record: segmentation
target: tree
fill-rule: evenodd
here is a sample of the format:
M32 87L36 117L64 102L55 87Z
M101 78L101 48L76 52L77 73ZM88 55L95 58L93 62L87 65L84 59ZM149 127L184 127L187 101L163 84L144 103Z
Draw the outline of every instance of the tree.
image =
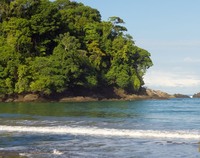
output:
M17 75L18 77L17 82L16 82L14 91L19 94L24 93L31 92L30 87L30 83L32 79L32 74L30 74L30 69L29 64L25 65L25 64L23 65L19 64L18 66Z
M69 88L73 88L77 86L90 87L94 87L97 83L95 75L95 72L90 63L86 51L78 49L80 48L80 44L78 40L73 36L70 36L68 33L60 36L60 40L58 45L54 50L54 52L52 56L54 61L59 63L58 66L61 71L62 71L62 75L66 76L68 78L67 82Z
M56 66L51 59L52 58L40 57L36 57L35 60L30 63L30 71L32 78L31 77L30 87L30 91L33 92L37 92L43 95L48 95L54 93L59 93L64 91L66 87L65 83L66 77L67 76L63 76L60 71Z
M30 51L32 47L31 34L30 28L30 24L28 20L25 19L12 17L9 21L3 21L1 29L2 29L2 33L6 39L10 46L11 44L13 48L14 48L16 52L19 52L25 56L29 55Z
M0 3L0 22L4 21L9 19L10 15L10 4L12 0L1 0Z
M134 45L134 42L130 36L131 35L125 36L119 35L113 40L112 45L112 51L111 55L112 55L111 65L109 70L106 75L107 80L109 84L126 90L130 92L138 92L143 84L144 84L143 77L145 73L146 69L152 66L152 62L150 59L150 54L146 51L139 48Z
M5 38L1 37L0 38L0 88L0 93L3 94L14 94L15 84L17 80L17 68L20 62L20 55L17 51L16 53L15 50L12 46L13 45L8 44Z
M37 93L43 95L51 95L73 90L83 89L90 90L97 90L102 87L121 88L129 92L137 93L144 84L143 77L147 69L152 65L149 52L136 46L131 35L124 34L127 30L124 26L124 21L119 17L114 16L110 17L109 21L101 21L101 16L99 11L83 4L68 0L57 0L53 1L45 0L1 0L0 5L0 93L8 95L30 93Z
M42 1L45 1L43 0L13 0L10 4L10 8L12 17L16 17L21 18L30 19L31 17L35 12L36 11L38 6L40 5Z
M100 23L101 19L101 16L98 10L94 9L90 8L92 7L84 6L83 4L79 4L75 2L71 2L69 3L68 1L58 0L60 1L56 1L56 2L60 9L59 10L59 11L61 15L62 27L61 27L64 32L62 33L66 33L66 31L68 31L72 34L71 35L75 36L82 41L83 39L84 41L84 27L88 24L98 22L96 23ZM84 48L84 45L82 45L80 46Z
M85 33L84 41L85 41L88 52L89 59L90 61L97 70L101 69L102 59L103 56L105 56L105 54L101 49L100 43L101 41L101 29L99 27L99 23L93 23L91 24L87 24L84 29Z
M57 36L58 31L60 26L60 15L58 11L57 6L47 0L41 0L41 2L39 6L36 9L34 13L31 17L30 19L32 34L31 36L33 44L33 50L32 50L35 54L37 56L44 56L52 54L52 52L55 46L56 46L56 42L54 40Z
M119 35L122 35L124 31L127 31L127 28L121 25L124 24L123 18L122 20L120 17L112 16L114 17L110 17L109 20L113 25L112 35L115 37Z

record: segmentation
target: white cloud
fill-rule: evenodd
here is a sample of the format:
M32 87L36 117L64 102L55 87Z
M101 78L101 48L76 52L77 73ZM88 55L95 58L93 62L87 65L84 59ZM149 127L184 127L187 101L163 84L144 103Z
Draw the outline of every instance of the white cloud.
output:
M152 89L159 90L172 94L179 93L190 95L200 92L200 76L198 79L198 76L193 74L194 75L189 75L181 73L174 72L160 71L151 70L144 76L145 86Z
M144 79L146 84L146 86L152 86L169 87L179 88L182 87L189 87L200 86L200 78L199 78L196 76L185 75L172 72L167 72L153 71L149 71L146 75Z
M154 66L148 70L146 75L144 76L145 86L153 89L157 89L168 92L173 93L177 93L192 94L200 91L200 72L199 68L200 62L200 54L199 56L200 48L200 40L152 40L144 39L137 42L143 48L147 49L151 54L151 58L154 62Z

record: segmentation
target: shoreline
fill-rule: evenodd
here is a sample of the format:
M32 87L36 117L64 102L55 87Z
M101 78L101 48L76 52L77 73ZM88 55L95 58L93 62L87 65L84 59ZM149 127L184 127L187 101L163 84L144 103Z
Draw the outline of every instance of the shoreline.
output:
M49 97L40 96L39 94L35 94L31 93L22 95L9 96L0 98L0 103L3 102L83 102L102 101L124 101L143 100L155 100L153 99L159 100L175 98L189 98L191 97L186 95L180 94L176 94L172 95L165 92L159 91L161 90L156 90L146 89L144 94L128 94L121 90L116 90L112 96L108 96L99 94L81 95L73 95L75 96L66 95L48 96Z
M100 98L85 96L72 96L74 97L69 96L58 99L52 99L39 97L36 99L25 99L20 97L18 98L14 97L9 97L5 99L1 100L0 99L0 103L4 103L15 102L15 103L20 102L85 102L102 101L124 101L139 100L143 100L160 99L170 99L168 98L152 98L148 96L144 96L138 95L140 96L135 96L124 98ZM30 94L30 95L34 96L31 94Z

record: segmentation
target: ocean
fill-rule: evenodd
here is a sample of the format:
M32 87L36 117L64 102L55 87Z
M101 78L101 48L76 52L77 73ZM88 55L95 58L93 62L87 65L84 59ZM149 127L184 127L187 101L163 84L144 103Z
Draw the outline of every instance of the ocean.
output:
M73 103L58 103L54 102L50 103L0 103L0 158L2 153L18 153L19 157L42 158L121 158L196 158L200 158L200 99L186 99L153 100L135 101L109 101L95 102Z

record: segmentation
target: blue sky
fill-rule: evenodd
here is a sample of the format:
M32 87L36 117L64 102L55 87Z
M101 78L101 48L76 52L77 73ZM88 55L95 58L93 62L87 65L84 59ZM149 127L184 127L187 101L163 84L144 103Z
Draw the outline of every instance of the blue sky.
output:
M199 16L200 18L200 0L122 0L74 0L99 10L102 16L102 20L107 21L110 16L120 16L125 22L125 26L128 30L128 33L132 35L137 46L141 47L147 50L151 53L151 57L154 63L154 66L148 70L144 78L147 87L154 89L157 89L165 91L169 93L175 93L192 94L200 92L200 21Z

